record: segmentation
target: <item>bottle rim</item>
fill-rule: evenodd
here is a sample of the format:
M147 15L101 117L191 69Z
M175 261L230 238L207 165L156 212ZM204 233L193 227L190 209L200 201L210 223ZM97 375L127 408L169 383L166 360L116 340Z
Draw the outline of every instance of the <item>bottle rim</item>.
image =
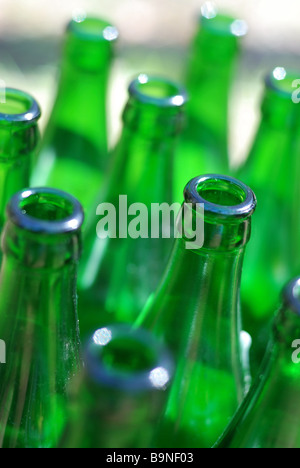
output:
M292 96L295 91L296 87L292 85L294 81L298 80L298 89L300 85L300 70L287 69L283 67L278 66L268 73L265 77L265 84L266 88L271 90L281 97L290 100L293 105Z
M35 98L26 92L18 89L12 88L0 88L4 90L3 91L4 102L0 102L0 122L5 123L4 122L20 124L23 123L30 123L35 121L39 119L41 115L41 111L39 106ZM8 112L8 101L11 102L12 110L14 112ZM6 107L6 111L3 111L5 105ZM19 110L21 112L16 112Z
M144 329L140 328L134 328L130 325L121 323L104 327L96 331L86 344L85 349L85 357L86 367L90 378L96 383L107 387L116 388L130 392L137 392L155 390L165 390L173 375L174 366L173 361L169 352L151 333ZM106 346L120 339L129 340L133 341L137 344L149 349L154 353L154 360L148 368L134 372L125 372L118 369L113 369L107 366L102 358Z
M297 277L292 280L287 284L283 290L283 299L286 305L291 309L298 315L300 316L300 277Z
M51 235L69 233L76 231L82 226L84 218L83 208L78 200L71 195L61 190L50 188L42 188L38 187L25 189L14 194L7 206L6 212L9 220L20 228L30 232ZM38 204L45 208L43 217L33 215ZM53 219L53 213L56 211L59 215L57 219Z
M129 86L129 95L140 102L154 106L164 108L181 108L188 100L188 95L185 87L165 77L153 76L141 73L138 77L132 80Z
M119 36L119 32L116 26L113 25L109 22L101 18L94 16L80 16L80 14L77 18L75 17L68 23L67 27L67 31L69 31L81 40L94 42L111 43L116 41Z
M230 37L242 37L246 35L248 31L248 25L246 21L241 19L236 18L220 11L214 2L208 1L201 6L200 21L201 25L205 30L210 32L217 36Z
M254 192L245 184L241 181L232 177L218 174L207 174L192 179L186 186L184 192L185 203L189 203L193 205L199 204L204 205L204 215L210 215L222 219L245 219L251 216L256 208L257 201ZM224 204L214 202L206 196L212 194L214 196L223 193L224 197ZM225 203L229 198L231 199L231 204ZM223 199L219 195L218 200Z

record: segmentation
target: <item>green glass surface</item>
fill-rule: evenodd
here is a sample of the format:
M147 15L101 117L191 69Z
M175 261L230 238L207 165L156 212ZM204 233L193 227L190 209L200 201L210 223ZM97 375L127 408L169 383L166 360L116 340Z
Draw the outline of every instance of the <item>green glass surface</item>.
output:
M153 436L164 406L168 387L172 377L173 363L169 353L151 334L143 330L134 330L128 326L121 324L98 329L87 344L84 351L85 371L70 384L71 403L69 413L69 421L60 444L61 448L147 448L151 447Z
M174 190L174 200L181 203L184 188L188 181L198 174L216 173L223 174L228 174L230 161L228 144L229 130L229 109L230 95L238 58L241 38L247 31L245 22L231 17L217 11L216 6L207 1L202 9L196 33L189 50L185 82L189 96L189 101L187 105L187 125L181 137L175 161Z
M116 28L102 19L88 17L84 19L80 17L71 21L68 26L65 37L60 77L57 94L50 118L44 134L42 146L32 180L34 186L48 186L64 190L76 197L82 204L87 213L91 205L103 182L103 178L106 173L108 162L107 121L107 101L110 72L118 32Z
M239 293L245 247L250 237L251 216L257 204L252 190L237 180L225 176L208 175L199 177L190 181L185 190L185 204L192 203L194 220L198 221L202 215L204 223L204 244L197 249L187 249L186 244L188 229L183 231L187 233L176 240L173 252L160 286L150 299L135 325L149 329L168 346L175 357L176 371L162 422L156 438L156 446L167 448L196 448L211 447L221 434L236 410L246 391L246 382L249 377L244 360L240 337L241 331L240 300ZM204 204L204 213L196 211L196 204ZM182 224L188 228L185 217Z
M217 448L300 448L299 406L300 380L299 346L300 326L300 281L298 277L287 285L284 292L282 305L273 322L273 329L268 344L266 353L258 375L255 380L247 396L221 438L214 447ZM297 339L297 347L292 343Z
M30 177L33 166L40 137L38 126L38 121L41 114L38 104L33 97L21 90L9 88L5 88L3 96L6 99L1 99L0 106L0 228L2 229L5 219L5 209L8 201L13 194L29 185Z
M65 193L54 189L38 188L25 190L14 195L7 207L7 221L2 235L3 259L0 275L0 335L6 346L6 364L0 364L0 448L51 448L56 446L66 423L67 413L66 384L81 369L80 345L76 298L77 289L76 284L77 266L81 250L80 230L83 219L82 207L77 200Z
M105 190L98 195L98 204L109 203L114 207L117 220L114 234L111 226L105 226L104 239L100 239L97 233L98 223L104 218L96 215L97 209L92 210L86 224L84 252L80 266L79 285L79 311L82 334L88 334L100 325L115 322L132 323L141 311L150 294L155 290L165 267L174 239L171 223L167 221L166 226L160 224L157 238L152 237L151 227L152 204L172 204L172 172L174 151L184 118L185 91L178 85L165 79L142 75L132 81L129 88L129 98L123 114L124 128L113 153L113 167ZM146 231L137 223L137 238L132 235L129 228L132 222L136 222L137 216L143 226L147 222ZM132 212L124 220L119 222L120 215L124 218L130 207L134 208L135 203L143 204L143 212ZM125 204L119 204L119 196L127 196ZM163 238L164 228L170 228L170 235Z
M292 101L293 83L300 74L281 68L277 68L266 76L264 96L262 102L262 117L248 158L244 166L239 170L238 177L253 188L258 200L258 206L253 220L251 241L246 253L244 273L241 292L244 316L244 326L253 338L252 354L253 372L257 371L265 352L272 315L278 304L278 298L282 288L290 278L299 273L299 237L300 233L299 216L297 206L300 194L299 176L300 172L299 159L299 139L300 107Z

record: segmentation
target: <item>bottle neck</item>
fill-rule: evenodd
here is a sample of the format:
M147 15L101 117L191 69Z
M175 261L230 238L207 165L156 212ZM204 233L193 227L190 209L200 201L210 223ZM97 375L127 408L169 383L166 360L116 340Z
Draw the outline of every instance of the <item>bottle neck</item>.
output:
M153 299L157 306L166 294L175 298L175 291L178 303L175 308L180 311L185 309L185 303L188 297L189 304L193 303L189 308L191 315L188 320L190 324L199 321L208 320L210 324L221 323L223 319L231 321L231 326L224 332L229 334L241 324L238 316L239 306L239 292L245 247L225 251L211 250L202 248L198 250L190 250L186 248L186 241L182 239L176 239L171 261L166 271L166 276L158 293L158 297ZM159 327L162 334L167 330L173 330L176 323L180 324L181 316L174 316L171 309L166 317L159 317L149 314L146 307L142 321L139 325L154 327ZM160 318L165 323L160 323ZM150 310L152 302L150 300Z
M0 229L3 225L5 220L5 209L10 198L17 192L23 188L29 186L30 178L32 170L38 149L38 144L40 140L40 136L37 124L24 128L11 128L7 127L0 129L0 178L2 181L0 191Z
M78 57L75 53L73 44L68 46L67 42L61 68L56 99L46 130L44 141L44 147L50 151L53 145L59 155L64 155L64 159L77 159L83 161L81 153L84 150L84 161L88 165L103 170L106 163L108 147L107 124L107 104L109 81L111 69L112 53L107 53L93 61L93 54L87 54L86 60L92 62L93 67L78 63ZM65 146L70 140L74 140L74 146ZM82 60L85 54L81 54Z
M210 28L210 20L202 17L202 23L191 47L189 60L187 69L186 84L191 99L188 103L187 110L189 124L185 137L198 141L209 148L213 149L219 156L228 154L228 123L229 99L232 80L239 54L238 38L230 32L229 22L225 31L218 31L218 26ZM200 125L203 131L197 131Z
M109 194L107 198L111 199L116 198L120 195L127 195L129 203L142 203L146 205L150 208L151 203L170 203L172 199L172 170L177 139L172 137L166 137L163 141L155 140L135 132L132 129L125 127L119 140L113 152L112 158L114 165L109 184Z
M165 98L154 98L147 96L143 96L139 90L134 88L133 85L137 86L135 81L131 87L131 94L123 114L123 130L113 152L112 159L113 166L109 183L109 190L118 196L126 194L131 202L145 203L149 208L151 203L172 203L172 171L174 156L179 134L182 130L185 120L185 111L183 107L186 98L181 89L176 89L178 96L174 91L174 99L181 99L180 105L170 105L171 97ZM153 83L149 81L149 85L157 86L162 94L164 87L171 86L163 82L158 84L153 79ZM114 195L109 194L110 198Z
M40 117L40 111L38 103L29 95L19 90L9 88L5 90L5 101L0 103L0 178L1 182L0 195L0 229L4 223L6 205L11 197L20 190L29 185L30 176L37 152L40 139L40 134L38 126L38 121Z
M46 234L38 236L34 233L26 231L18 227L12 221L7 221L2 236L2 247L4 259L24 270L28 270L29 273L35 270L37 274L47 272L51 275L51 271L59 270L65 268L72 267L78 263L81 252L81 237L78 233L74 234L65 233L50 236Z

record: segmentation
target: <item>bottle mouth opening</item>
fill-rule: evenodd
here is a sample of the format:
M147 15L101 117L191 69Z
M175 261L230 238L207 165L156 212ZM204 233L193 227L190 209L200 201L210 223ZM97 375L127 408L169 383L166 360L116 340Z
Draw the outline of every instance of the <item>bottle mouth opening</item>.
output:
M83 40L95 42L113 42L119 37L119 33L117 28L106 21L99 18L91 17L87 17L84 13L80 12L74 15L73 19L68 26L68 30L72 32L75 36Z
M283 299L286 305L291 309L298 315L300 316L300 279L299 277L290 281L284 289L283 292Z
M140 329L136 330L129 326L121 324L102 328L96 331L91 339L88 343L86 350L86 360L87 368L93 380L102 385L120 388L129 391L137 391L155 389L164 390L170 380L173 370L172 362L169 354L156 340L151 334L144 330Z
M7 207L7 215L10 220L19 227L32 232L36 232L48 234L57 234L70 232L78 230L82 225L84 216L81 204L72 196L62 191L49 188L30 188L17 193L12 198Z
M256 207L256 198L252 190L242 182L231 177L213 174L209 174L192 179L187 185L184 192L186 203L196 204L200 204L204 205L204 210L205 214L211 214L218 217L225 218L246 218L251 216Z
M248 26L246 21L240 19L234 18L228 15L219 12L218 8L214 2L207 1L201 8L201 14L200 19L202 27L206 30L216 35L242 37L246 35L248 31Z
M273 70L267 75L265 80L266 84L266 87L272 90L282 97L286 98L292 101L292 96L296 89L300 87L300 71L288 70L283 67L277 67Z
M14 122L18 123L27 122L27 123L36 120L40 117L41 113L39 106L34 98L30 95L22 91L15 89L11 88L7 88L0 83L0 122Z
M132 81L129 87L129 94L139 101L146 104L151 104L160 107L182 107L187 101L187 94L185 89L181 86L167 79L158 77L151 77L145 74L140 74L136 79Z

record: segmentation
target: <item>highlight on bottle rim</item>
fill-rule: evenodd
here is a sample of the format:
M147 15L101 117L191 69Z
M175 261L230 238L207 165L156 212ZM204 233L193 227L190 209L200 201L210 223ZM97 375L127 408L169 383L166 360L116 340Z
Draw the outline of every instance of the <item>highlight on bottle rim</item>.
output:
M116 387L131 392L147 391L155 389L160 390L165 390L173 374L173 361L169 352L151 333L146 330L140 328L136 329L126 323L104 327L96 331L88 342L85 351L85 360L87 369L93 380L104 386ZM121 356L122 364L119 363ZM114 363L118 362L118 366Z
M145 104L150 104L162 107L181 107L187 102L188 98L187 93L184 87L168 79L162 77L150 76L146 74L140 74L137 78L132 81L129 87L129 94L134 97L139 101Z
M6 122L19 124L22 123L28 123L39 119L41 115L41 111L39 106L36 100L29 94L21 90L16 89L12 88L7 88L4 83L0 81L0 124Z

